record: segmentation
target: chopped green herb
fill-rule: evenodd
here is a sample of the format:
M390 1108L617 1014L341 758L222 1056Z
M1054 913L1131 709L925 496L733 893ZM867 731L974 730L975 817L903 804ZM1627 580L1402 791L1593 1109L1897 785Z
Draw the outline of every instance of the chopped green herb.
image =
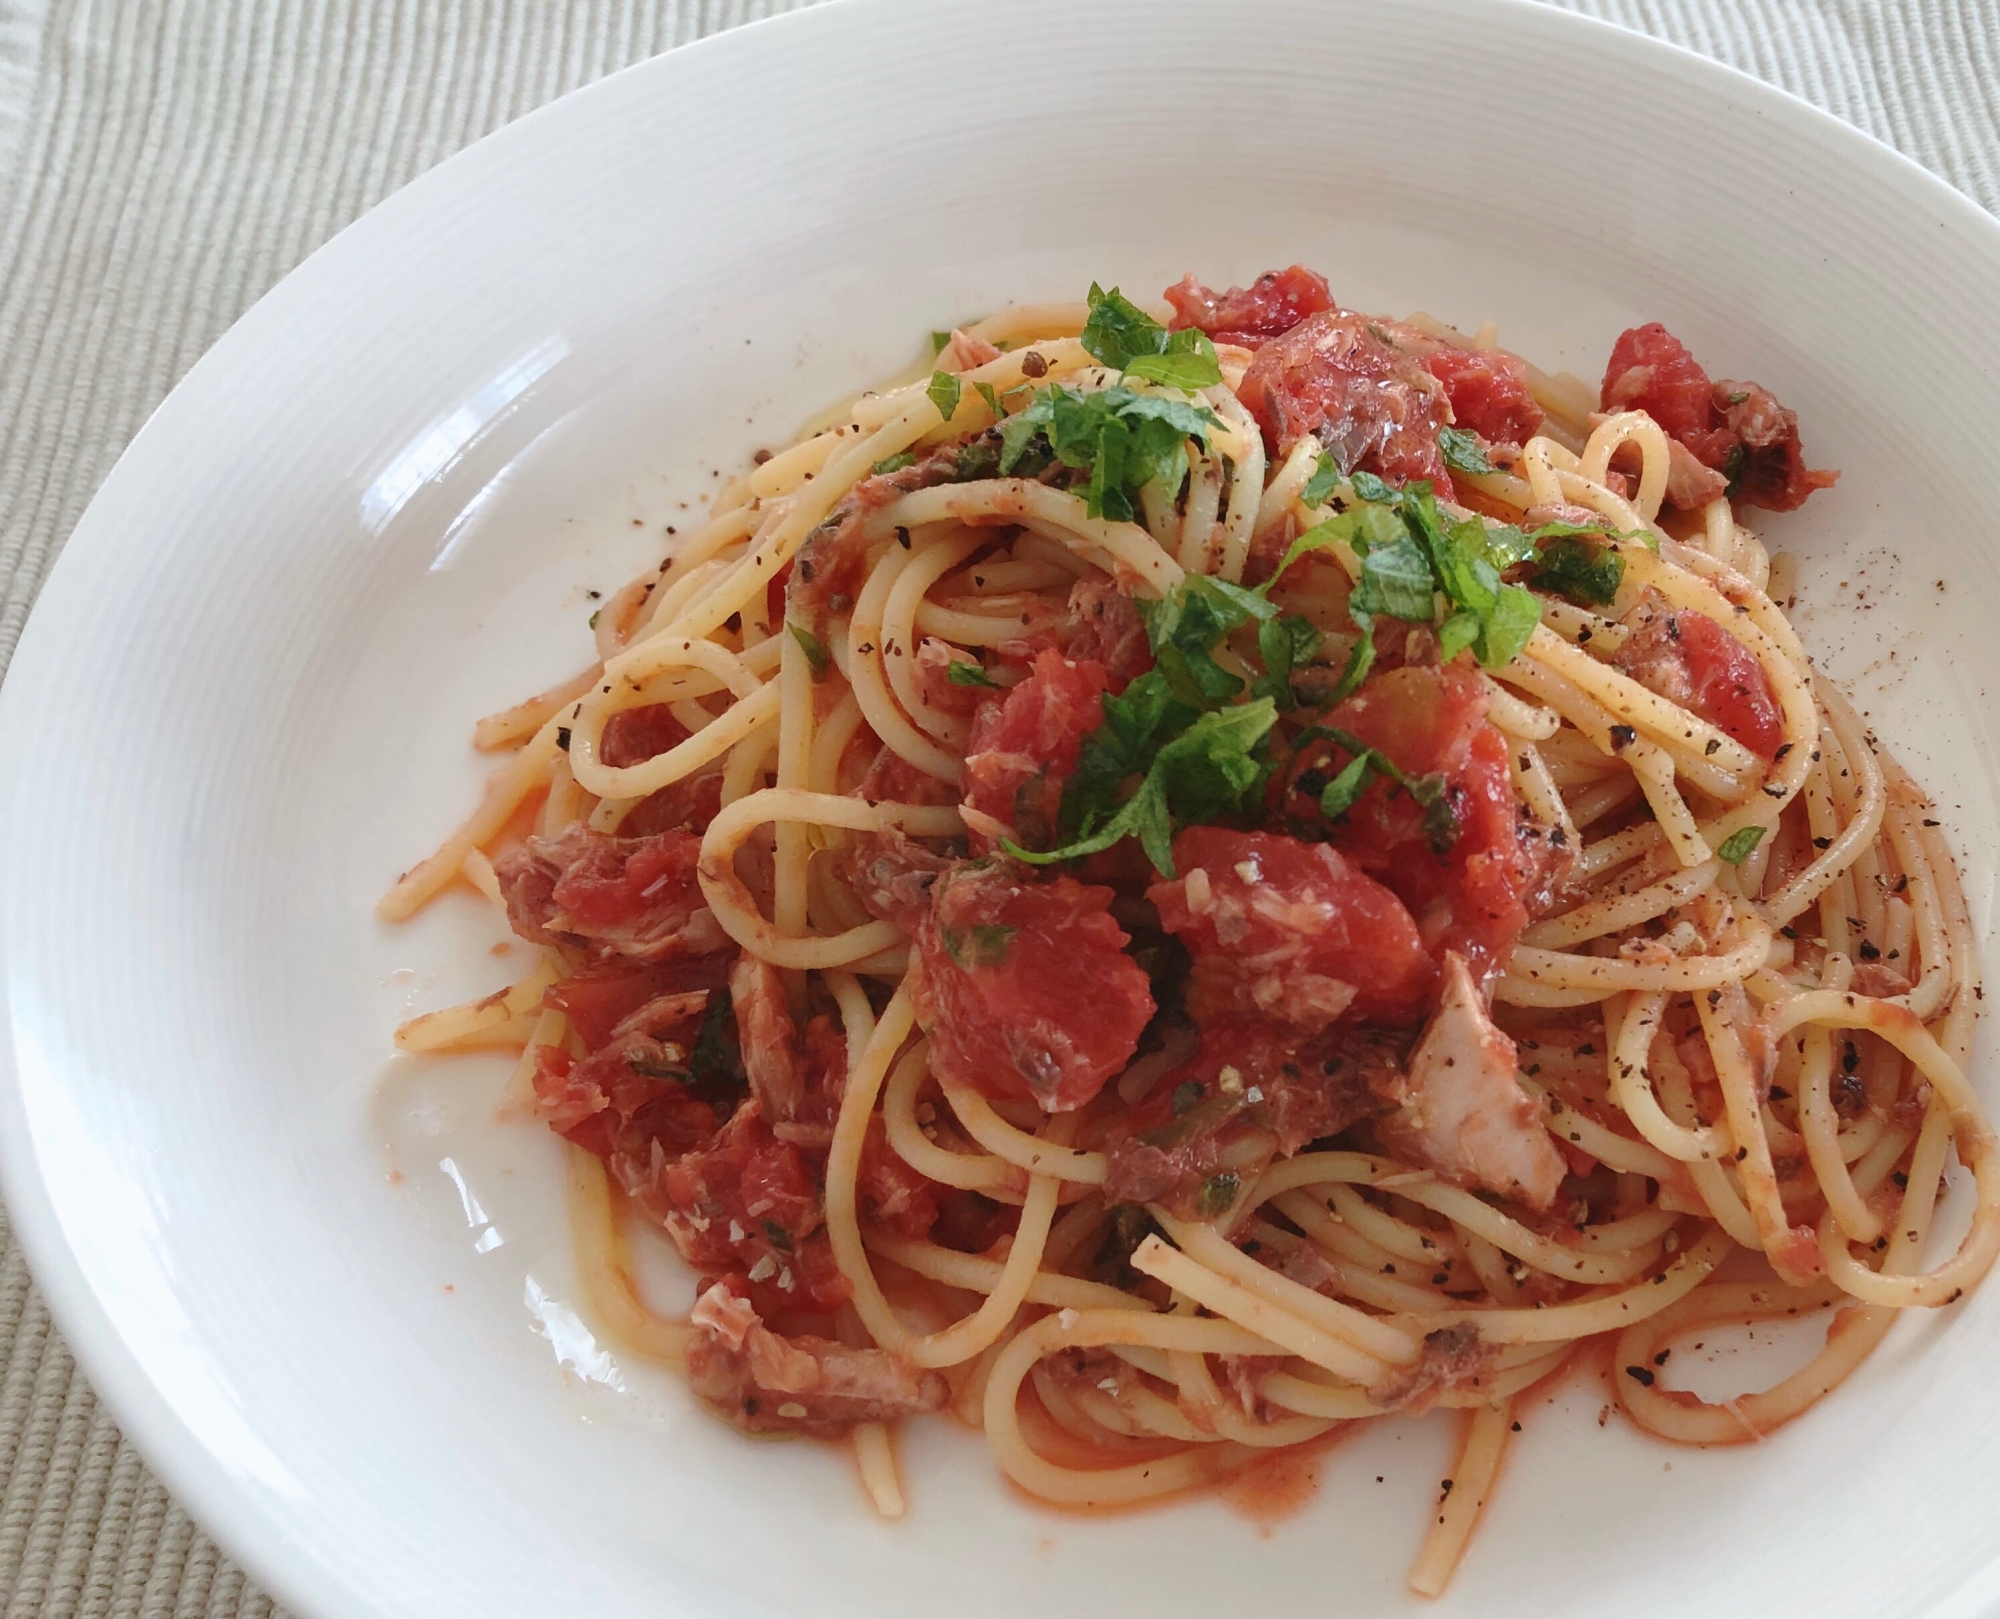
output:
M1481 630L1481 622L1477 614L1461 610L1450 617L1438 628L1439 654L1441 661L1448 662L1476 641Z
M1758 847L1767 829L1759 825L1751 825L1742 828L1725 839L1715 850L1717 858L1730 865L1739 865Z
M1351 809L1374 776L1385 777L1407 792L1425 812L1421 827L1434 852L1444 856L1456 844L1460 828L1449 798L1447 784L1440 774L1410 777L1387 756L1348 733L1331 727L1313 725L1301 733L1296 744L1301 749L1314 740L1328 740L1353 756L1348 764L1321 790L1320 810L1330 820L1337 820Z
M1150 735L1144 745L1152 754L1140 787L1099 825L1087 827L1071 844L1046 852L1027 851L1010 842L1002 843L1007 854L1036 865L1081 857L1109 847L1129 835L1137 836L1156 868L1167 877L1177 876L1170 847L1176 827L1195 824L1242 805L1263 781L1266 768L1257 753L1276 720L1276 705L1268 697L1201 713L1177 735L1155 746ZM1174 698L1161 692L1160 707L1174 705ZM1107 711L1121 698L1104 700Z
M1223 1171L1204 1181L1196 1201L1196 1213L1204 1219L1214 1219L1226 1212L1234 1203L1240 1188L1240 1178L1232 1171Z
M1726 404L1733 406L1743 404L1749 399L1749 392L1740 390L1731 392L1726 398Z
M1446 465L1450 470L1471 475L1489 474L1495 470L1481 449L1476 434L1454 427L1445 427L1439 431L1437 442Z
M1005 417L1006 413L1001 397L990 382L974 381L974 388L997 421Z
M1595 540L1569 536L1550 538L1540 549L1538 569L1529 582L1538 589L1562 596L1583 605L1606 607L1614 602L1625 571L1624 558L1613 548Z
M588 620L588 627L595 630L598 625L602 610L601 608L593 611Z
M732 998L728 990L724 988L710 993L691 1053L690 1062L692 1077L696 1082L721 1083L739 1087L746 1083Z
M1165 353L1167 334L1163 327L1114 288L1107 292L1093 282L1087 296L1089 314L1079 338L1084 349L1102 364L1123 370L1134 357Z
M1212 343L1203 332L1192 329L1171 333L1113 288L1108 293L1093 283L1088 296L1090 313L1080 337L1083 348L1103 364L1120 370L1127 376L1193 391L1219 382L1222 376Z
M1308 664L1319 649L1323 637L1310 620L1300 616L1288 616L1264 619L1258 627L1258 646L1267 674L1252 684L1252 695L1270 697L1281 711L1287 711L1296 706L1291 686L1292 672Z
M1065 465L1090 471L1084 495L1089 516L1132 521L1136 512L1134 496L1156 478L1168 492L1177 492L1187 473L1186 440L1193 438L1207 445L1208 430L1217 418L1203 406L1135 392L1122 386L1086 393L1055 385L1038 391L1028 405L1000 423L1002 446L999 469L1003 476L1012 472L1039 442Z
M949 958L961 968L996 966L1004 963L1013 939L1017 932L1016 928L998 924L979 924L967 929L941 928L941 941Z
M929 335L933 357L938 354L951 342L953 334L949 329L942 331L932 331Z
M962 394L962 382L957 375L941 371L934 371L926 388L926 394L939 411L944 421L949 422L956 411Z
M1191 393L1221 381L1220 365L1212 343L1204 332L1191 328L1169 334L1166 350L1160 354L1136 356L1124 369L1124 376L1179 388Z
M871 470L874 475L883 475L895 472L915 464L917 456L911 451L907 450L874 463Z
M816 682L824 679L832 661L830 652L824 643L814 634L798 624L791 624L789 628L794 638L806 654Z
M1526 554L1520 530L1505 526L1491 532L1477 516L1449 523L1440 512L1430 485L1422 480L1394 490L1372 473L1356 472L1350 482L1365 505L1320 525L1333 538L1345 538L1362 559L1362 573L1350 597L1350 611L1365 635L1378 613L1422 623L1436 618L1436 595L1441 593L1447 607L1440 638L1453 654L1469 647L1484 668L1500 668L1520 652L1539 620L1539 604L1529 591L1502 582L1501 570ZM1316 539L1319 528L1303 538Z
M1483 668L1494 669L1502 668L1522 652L1539 623L1541 606L1529 591L1518 586L1502 584L1473 644L1476 658Z
M1363 539L1362 570L1349 599L1352 606L1370 614L1382 614L1408 621L1429 623L1434 618L1436 582L1430 560L1421 546L1405 529L1393 528L1385 538L1370 543Z
M999 685L987 673L981 665L970 662L955 660L948 663L947 674L948 681L953 685L999 689Z
M1308 506L1322 507L1343 479L1340 469L1331 453L1322 453L1318 458L1313 472L1302 487L1299 499Z

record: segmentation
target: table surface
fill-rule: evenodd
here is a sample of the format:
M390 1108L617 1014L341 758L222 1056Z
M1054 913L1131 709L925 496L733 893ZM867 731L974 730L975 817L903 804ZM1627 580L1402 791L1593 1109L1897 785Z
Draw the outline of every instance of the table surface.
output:
M808 0L135 0L0 0L0 673L60 545L131 436L182 374L258 296L325 239L400 185L474 139L570 89L668 48ZM278 1611L154 1480L75 1368L0 1214L0 1594L6 1616L264 1616ZM1898 147L1990 209L2000 209L2000 9L1986 0L1551 0L1673 41L1773 82Z

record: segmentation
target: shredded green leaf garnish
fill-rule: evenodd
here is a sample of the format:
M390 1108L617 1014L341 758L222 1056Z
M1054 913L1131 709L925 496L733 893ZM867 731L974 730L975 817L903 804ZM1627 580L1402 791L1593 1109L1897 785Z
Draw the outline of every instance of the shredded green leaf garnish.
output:
M1445 427L1439 431L1437 442L1446 465L1450 470L1471 475L1489 474L1495 470L1483 453L1476 435L1466 430L1454 427Z
M832 662L831 653L823 641L802 626L794 623L788 626L792 635L807 656L815 682L823 680Z
M696 1082L720 1082L739 1086L745 1083L745 1071L741 1058L732 998L726 987L710 993L690 1056L690 1077Z
M1321 633L1311 621L1301 616L1289 615L1262 620L1258 629L1259 652L1267 673L1252 683L1252 696L1269 696L1281 711L1287 711L1296 706L1291 684L1292 672L1309 664L1322 643Z
M1302 487L1299 497L1304 504L1313 507L1323 506L1342 480L1342 472L1331 453L1322 453L1318 458L1313 472Z
M1037 391L1028 406L1001 421L1000 474L1011 474L1038 441L1065 465L1090 471L1084 495L1089 516L1134 521L1136 493L1156 477L1169 492L1177 492L1188 471L1186 444L1191 437L1206 446L1214 413L1190 403L1135 392L1120 385L1086 394L1057 385Z
M883 475L898 471L915 464L916 458L915 453L906 450L877 462L872 466L871 471L874 475Z
M1204 1181L1196 1200L1196 1213L1204 1219L1214 1219L1226 1212L1233 1204L1239 1192L1240 1182L1238 1175L1232 1171L1223 1171Z
M943 420L949 422L957 409L962 393L962 381L956 374L940 371L934 371L925 390L928 397L938 409Z
M1765 834L1766 829L1759 825L1751 825L1742 828L1725 839L1715 850L1717 858L1730 865L1740 865L1757 847Z
M954 660L947 665L947 679L952 685L1000 689L999 684L990 677L981 665L965 661Z
M1570 536L1559 536L1548 539L1540 548L1538 569L1529 581L1537 588L1587 606L1608 607L1614 602L1625 571L1624 558L1614 549L1596 540Z
M951 342L953 333L949 330L933 331L929 334L933 357L938 354Z
M1263 781L1266 768L1257 753L1276 720L1276 707L1268 697L1202 713L1170 740L1156 744L1157 720L1145 740L1150 759L1139 788L1100 826L1059 849L1044 852L1026 851L1008 841L1002 846L1010 856L1032 863L1047 864L1100 851L1130 835L1137 836L1155 867L1169 878L1177 875L1170 849L1176 827L1200 823L1242 805ZM1105 699L1106 710L1119 699Z
M1170 332L1114 288L1107 292L1093 282L1088 296L1090 313L1079 339L1084 349L1103 364L1120 370L1126 376L1192 391L1221 381L1220 367L1211 341L1197 329Z
M1328 740L1352 755L1351 761L1320 790L1320 811L1330 820L1337 820L1349 811L1375 776L1387 778L1409 793L1414 801L1426 811L1421 827L1434 852L1444 855L1456 844L1460 828L1448 797L1447 784L1441 775L1408 776L1391 758L1344 731L1314 724L1301 733L1296 744L1302 748L1314 740Z

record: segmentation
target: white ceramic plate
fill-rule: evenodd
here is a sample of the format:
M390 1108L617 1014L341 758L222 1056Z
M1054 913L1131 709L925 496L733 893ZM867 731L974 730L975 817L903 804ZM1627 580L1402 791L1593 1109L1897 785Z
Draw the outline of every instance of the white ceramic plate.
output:
M285 280L196 367L129 450L79 526L30 623L0 704L0 983L9 1035L0 1146L16 1228L89 1375L175 1491L286 1603L308 1614L1179 1614L1404 1612L1403 1576L1448 1453L1444 1421L1385 1423L1331 1454L1316 1501L1267 1535L1213 1500L1118 1519L1059 1518L1007 1492L978 1441L939 1422L909 1436L907 1523L874 1523L835 1449L748 1444L694 1410L679 1386L594 1344L577 1316L548 1135L489 1123L499 1065L388 1063L394 1021L504 980L494 924L455 898L401 931L373 921L377 893L468 807L480 777L469 722L583 661L588 589L616 585L758 444L784 440L820 405L914 359L923 333L1015 298L1076 297L1093 277L1150 295L1190 267L1218 285L1302 258L1357 307L1499 321L1512 347L1593 377L1623 325L1661 317L1719 374L1760 378L1800 412L1815 460L1844 469L1839 488L1770 528L1807 557L1803 632L1939 796L1984 928L1993 918L2000 661L1988 492L2000 387L2000 225L1889 151L1758 84L1640 38L1529 5L1452 0L856 3L706 41L579 93L478 144L384 204ZM1535 1412L1442 1615L1882 1615L1988 1613L2000 1588L1998 1283L1950 1314L1905 1323L1859 1377L1806 1419L1750 1450L1680 1452L1597 1423L1601 1393L1579 1386Z

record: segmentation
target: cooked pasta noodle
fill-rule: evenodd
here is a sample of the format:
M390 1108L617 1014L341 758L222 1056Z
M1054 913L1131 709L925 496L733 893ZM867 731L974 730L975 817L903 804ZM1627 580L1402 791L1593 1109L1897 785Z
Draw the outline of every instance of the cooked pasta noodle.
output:
M709 523L603 607L591 669L476 726L477 746L509 753L472 816L381 902L398 919L461 879L538 946L534 970L483 1000L414 1017L395 1036L404 1051L518 1051L506 1103L566 1135L580 1281L599 1325L627 1350L685 1368L699 1395L748 1429L850 1435L868 1498L886 1518L904 1513L895 1423L946 1408L983 1433L1006 1476L1060 1505L1122 1506L1183 1493L1346 1424L1440 1404L1459 1414L1458 1456L1415 1551L1411 1588L1435 1596L1461 1561L1533 1385L1607 1339L1621 1409L1663 1439L1710 1445L1763 1436L1836 1388L1905 1309L1951 1305L2000 1253L2000 1159L1966 1067L1980 976L1970 912L1929 802L1812 665L1784 613L1798 564L1741 526L1746 504L1789 509L1832 478L1805 468L1791 415L1754 384L1720 383L1669 409L1656 379L1707 377L1660 327L1621 336L1601 396L1422 316L1401 324L1351 314L1297 267L1236 291L1172 288L1173 328L1116 295L1013 309L939 338L930 377L860 396L718 495ZM1824 1347L1774 1388L1715 1403L1667 1386L1666 1348L1714 1324L1803 1317L1832 1307ZM661 1224L703 1280L691 1318L648 1304L624 1252L630 1221ZM1952 1154L1973 1182L1971 1225L1942 1258L1923 1253Z

